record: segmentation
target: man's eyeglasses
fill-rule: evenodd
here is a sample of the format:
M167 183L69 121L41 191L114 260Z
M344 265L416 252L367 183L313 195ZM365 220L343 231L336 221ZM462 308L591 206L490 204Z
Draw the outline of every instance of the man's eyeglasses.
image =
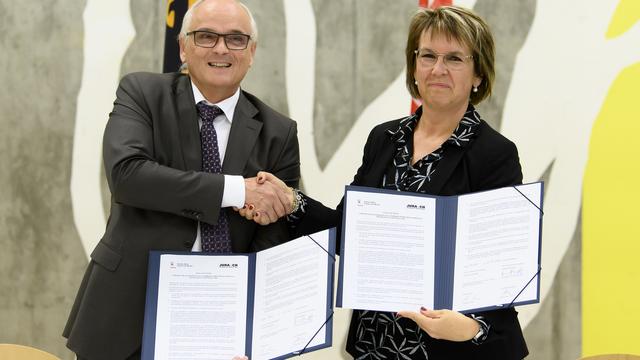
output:
M212 48L216 46L220 38L222 37L228 50L243 50L247 48L251 36L246 34L237 33L225 34L219 34L211 31L197 30L186 33L187 36L192 36L194 40L194 44L197 46L207 48Z
M451 70L460 70L464 68L465 64L465 60L469 58L473 58L473 55L466 55L466 56L455 53L442 54L434 52L428 49L420 49L414 51L416 55L418 61L423 67L430 68L434 67L441 56L443 58L443 62L446 67Z

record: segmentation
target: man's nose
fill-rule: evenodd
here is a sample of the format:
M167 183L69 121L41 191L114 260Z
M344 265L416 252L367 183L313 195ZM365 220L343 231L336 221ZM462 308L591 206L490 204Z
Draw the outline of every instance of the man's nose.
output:
M214 52L219 53L227 53L228 51L224 37L220 36L216 44L212 49Z

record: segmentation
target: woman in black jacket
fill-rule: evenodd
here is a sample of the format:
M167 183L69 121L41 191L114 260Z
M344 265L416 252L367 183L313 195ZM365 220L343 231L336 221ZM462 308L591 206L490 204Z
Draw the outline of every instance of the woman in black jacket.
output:
M521 184L522 174L516 146L489 126L473 107L490 95L495 75L494 70L495 54L493 37L486 23L474 13L464 8L452 6L435 9L421 9L412 17L406 48L406 85L412 96L422 100L422 106L412 115L378 125L371 131L364 149L363 160L351 185L365 186L437 195L456 195ZM356 359L522 359L529 353L514 308L508 308L465 315L451 310L426 310L397 314L381 312L355 310L352 316L346 350ZM342 202L334 211L295 189L287 189L295 209L288 217L295 237L331 227L341 230ZM253 211L243 210L242 214L259 222L268 222ZM260 173L258 181L280 181L269 173Z

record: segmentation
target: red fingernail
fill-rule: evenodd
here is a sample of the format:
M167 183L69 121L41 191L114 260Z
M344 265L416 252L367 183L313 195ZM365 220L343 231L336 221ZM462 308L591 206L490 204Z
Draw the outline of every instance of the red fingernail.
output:
M254 206L253 205L249 205L249 209L252 210L254 209Z
M427 310L423 305L420 309L423 311L427 311Z

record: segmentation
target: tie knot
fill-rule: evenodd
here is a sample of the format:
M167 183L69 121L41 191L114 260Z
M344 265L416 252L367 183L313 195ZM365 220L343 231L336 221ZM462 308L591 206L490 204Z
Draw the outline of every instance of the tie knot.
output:
M203 121L212 122L218 116L223 114L223 112L218 106L214 105L209 105L202 101L196 104L199 114Z

